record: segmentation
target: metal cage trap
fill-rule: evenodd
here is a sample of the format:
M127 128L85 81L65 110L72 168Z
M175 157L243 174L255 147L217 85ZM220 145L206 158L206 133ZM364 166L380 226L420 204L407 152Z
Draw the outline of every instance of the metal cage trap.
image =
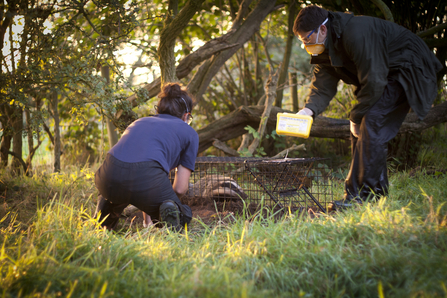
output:
M277 159L230 157L200 157L196 158L195 170L190 177L190 186L186 196L209 198L219 201L243 199L246 203L253 203L257 205L272 206L277 206L281 208L291 208L292 210L313 208L317 211L326 212L328 205L333 200L332 183L330 175L329 159L317 158L295 158Z

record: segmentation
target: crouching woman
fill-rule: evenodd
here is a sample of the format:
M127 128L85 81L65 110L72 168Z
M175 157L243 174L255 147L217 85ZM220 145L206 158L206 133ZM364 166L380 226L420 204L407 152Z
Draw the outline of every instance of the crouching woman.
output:
M189 178L194 168L198 150L199 140L197 132L189 125L192 119L191 112L194 103L185 88L176 83L165 84L159 96L159 101L156 107L157 115L138 119L127 128L118 142L108 153L104 162L95 174L95 184L100 194L98 200L96 211L102 226L110 230L115 228L125 207L131 204L143 211L146 224L164 222L170 227L179 230L192 219L191 208L181 203L177 195L184 194L188 189ZM178 168L172 186L168 174L173 168Z

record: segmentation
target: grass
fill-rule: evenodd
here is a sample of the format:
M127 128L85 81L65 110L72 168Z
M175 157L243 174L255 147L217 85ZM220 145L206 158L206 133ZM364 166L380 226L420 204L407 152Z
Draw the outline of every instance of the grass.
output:
M421 174L412 176L405 172L391 174L391 195L378 203L312 219L291 214L280 220L275 220L273 214L251 218L236 217L231 223L224 219L209 227L196 219L182 235L163 229L142 229L134 226L116 233L101 230L93 217L95 195L91 169L70 169L64 174L37 174L33 178L8 176L5 172L1 175L4 187L0 217L1 240L0 263L0 292L3 297L426 297L447 297L447 174L430 176ZM333 188L341 193L343 188L341 184Z

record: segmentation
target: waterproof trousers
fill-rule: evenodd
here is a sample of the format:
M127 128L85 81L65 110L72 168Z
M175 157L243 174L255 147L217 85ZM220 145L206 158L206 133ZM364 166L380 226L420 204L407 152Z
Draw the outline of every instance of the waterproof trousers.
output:
M182 224L189 223L192 217L191 209L186 205L182 204L173 189L167 173L163 169L158 162L154 161L131 163L122 162L108 153L104 162L95 174L95 184L100 194L98 200L95 217L100 213L99 221L110 230L115 228L124 209L131 204L148 214L154 222L160 221L159 208L162 203L167 200L172 200L177 204L180 210L180 218Z
M389 186L386 163L388 150L388 142L396 136L410 108L403 88L399 82L389 77L388 82L381 97L370 109L363 118L360 127L358 138L354 137L351 132L351 141L352 159L349 173L345 182L345 189L344 200L358 199L365 200L387 195Z

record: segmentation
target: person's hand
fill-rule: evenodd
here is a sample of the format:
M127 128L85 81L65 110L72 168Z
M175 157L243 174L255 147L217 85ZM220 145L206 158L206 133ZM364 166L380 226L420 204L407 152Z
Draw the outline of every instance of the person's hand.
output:
M351 133L355 136L354 137L358 138L359 133L359 129L360 125L355 123L351 121L350 122L350 129Z
M308 108L304 108L300 110L297 114L298 115L303 115L312 116L314 114L312 110Z

